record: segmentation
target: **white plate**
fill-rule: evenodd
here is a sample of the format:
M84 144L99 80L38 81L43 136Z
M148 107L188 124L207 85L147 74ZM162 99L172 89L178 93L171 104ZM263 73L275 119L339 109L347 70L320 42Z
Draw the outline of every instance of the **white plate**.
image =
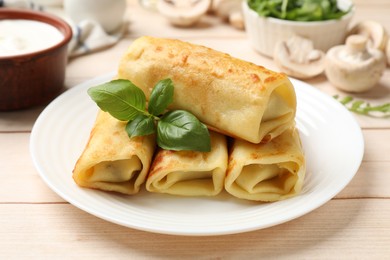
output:
M273 226L301 216L321 206L333 197L347 185L358 170L363 156L364 144L360 128L347 110L331 97L327 96L309 85L297 80L292 80L297 92L298 106L296 121L301 137L307 160L307 172L302 193L294 198L272 203L258 203L237 199L225 193L213 198L191 198L149 193L144 191L137 195L126 196L78 187L71 178L72 170L86 143L97 112L97 107L85 92L90 87L110 80L114 74L109 74L78 85L55 99L41 114L33 127L30 143L30 149L34 163L41 176L48 186L64 199L83 210L108 221L136 229L160 233L183 235L216 235L238 233Z

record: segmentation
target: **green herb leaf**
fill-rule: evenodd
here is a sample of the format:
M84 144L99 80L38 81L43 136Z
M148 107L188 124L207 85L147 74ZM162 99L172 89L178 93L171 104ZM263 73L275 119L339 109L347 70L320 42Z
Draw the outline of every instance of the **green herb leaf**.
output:
M111 115L119 120L126 121L134 119L137 116L145 113L146 100L145 96L142 90L137 87L131 82L127 80L118 79L120 80L114 80L104 84L89 88L88 93L91 97L103 111L110 113Z
M352 100L353 102L353 98L351 96L347 96L343 98L340 102L345 105L351 102Z
M249 7L256 12L261 16L268 17L272 17L280 19L299 21L315 21L335 19L339 19L344 15L349 12L349 10L345 11L339 9L337 4L337 0L247 0Z
M143 136L153 134L155 131L155 124L153 118L149 117L145 115L139 115L133 120L128 122L125 129L130 138L137 136Z
M152 115L159 116L165 111L169 104L173 103L174 87L171 79L168 78L160 81L156 84L152 91L150 96L148 109L149 113L154 114Z
M146 99L143 91L127 80L115 80L89 89L88 93L101 109L109 113L114 117L123 121L129 121L126 125L125 130L130 137L149 135L155 133L157 123L157 143L162 149L179 150L191 150L205 152L210 151L211 147L210 136L207 127L203 124L193 115L187 111L179 110L171 111L163 114L169 105L173 100L174 87L170 79L166 79L157 83L155 87L152 91L151 98L149 102L149 113L146 109Z
M158 123L157 128L157 142L160 147L169 150L189 150L207 152L211 150L211 145L209 133L207 127L198 120L195 116L188 112L183 110L174 110L176 111L171 111L165 114Z
M361 100L354 101L354 97L348 96L341 98L337 95L333 97L337 100L346 107L346 108L352 112L363 115L374 117L378 117L385 118L390 117L390 103L386 103L381 105L373 106L369 103L365 101Z

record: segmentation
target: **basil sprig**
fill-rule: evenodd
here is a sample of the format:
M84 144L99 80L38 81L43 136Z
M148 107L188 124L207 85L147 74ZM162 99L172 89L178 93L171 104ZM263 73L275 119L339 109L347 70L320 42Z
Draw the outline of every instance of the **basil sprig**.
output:
M188 150L206 152L211 150L210 136L207 127L202 123L192 114L184 110L175 110L166 112L169 105L173 102L174 90L172 79L165 79L158 82L153 89L151 93L148 105L148 109L146 111L146 98L143 91L128 80L118 79L88 89L88 94L102 110L107 112L119 120L128 122L126 125L125 130L130 137L149 135L157 132L157 143L161 148L169 150Z

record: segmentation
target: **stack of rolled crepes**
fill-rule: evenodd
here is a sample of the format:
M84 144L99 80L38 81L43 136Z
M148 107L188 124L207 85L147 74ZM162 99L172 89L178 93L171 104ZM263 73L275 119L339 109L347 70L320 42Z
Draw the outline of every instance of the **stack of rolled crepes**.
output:
M109 114L100 111L86 147L78 161L73 172L73 177L77 184L86 187L129 194L137 193L144 182L148 191L188 196L214 196L224 189L229 193L239 198L260 201L276 201L296 195L301 190L305 173L305 161L298 132L295 128L296 96L292 84L284 74L274 72L205 47L176 40L147 37L141 37L130 46L120 63L117 78L128 79L143 90L148 100L154 85L161 79L171 78L174 85L174 100L169 109L183 109L189 111L209 127L211 139L211 152L173 151L155 149L154 136L139 137L130 139L125 132L124 123L112 118Z

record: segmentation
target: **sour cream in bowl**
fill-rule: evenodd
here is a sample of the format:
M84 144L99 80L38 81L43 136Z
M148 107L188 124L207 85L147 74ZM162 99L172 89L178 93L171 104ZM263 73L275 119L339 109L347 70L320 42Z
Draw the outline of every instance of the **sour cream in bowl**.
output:
M6 19L4 20L0 20L0 57L19 55L39 51L53 46L59 43L65 36L55 27L47 23L38 21L22 19Z
M72 36L72 32L70 26L63 20L55 16L43 12L5 8L0 8L0 111L16 110L46 103L56 96L63 87L65 76L65 70L67 62L67 46Z

